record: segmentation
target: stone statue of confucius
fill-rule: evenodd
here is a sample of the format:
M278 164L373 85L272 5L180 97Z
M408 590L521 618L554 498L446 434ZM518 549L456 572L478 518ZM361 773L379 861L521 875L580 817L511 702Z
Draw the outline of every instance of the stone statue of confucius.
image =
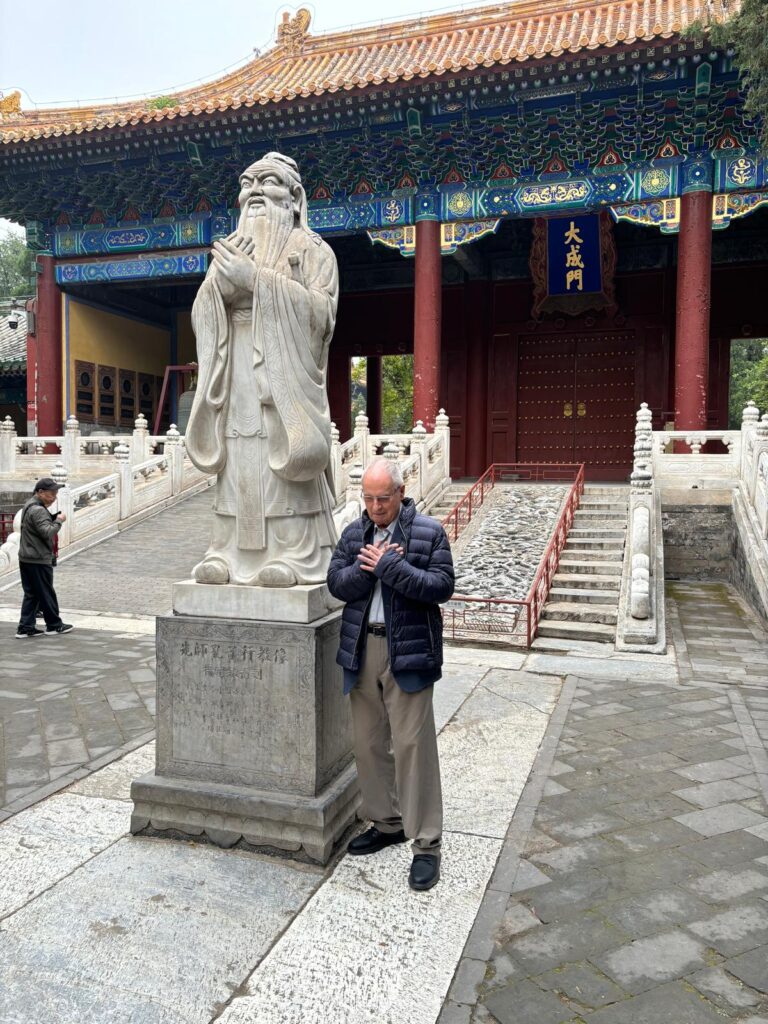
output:
M338 297L338 270L334 253L325 242L308 228L307 201L295 161L278 153L270 153L244 170L240 180L240 219L236 233L213 245L213 260L193 306L192 321L197 343L199 369L197 390L186 433L186 447L192 461L203 473L218 474L211 545L192 575L200 583L278 587L323 583L336 539L332 516L333 503L327 475L330 471L331 426L325 379L329 346L334 329Z

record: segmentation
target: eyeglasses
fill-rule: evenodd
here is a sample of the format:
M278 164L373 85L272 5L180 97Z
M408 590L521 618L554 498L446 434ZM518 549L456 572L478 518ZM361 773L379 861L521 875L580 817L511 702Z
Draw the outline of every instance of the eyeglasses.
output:
M393 499L396 495L399 496L399 491L384 495L376 495L364 494L362 495L363 499L366 504L376 504L374 503L385 504Z

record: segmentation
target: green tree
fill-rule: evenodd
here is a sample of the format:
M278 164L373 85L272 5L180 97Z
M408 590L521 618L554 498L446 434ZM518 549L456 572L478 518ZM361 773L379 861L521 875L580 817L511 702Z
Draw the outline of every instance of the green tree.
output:
M0 297L29 296L33 290L30 284L30 264L33 254L27 249L24 239L17 234L8 231L4 234L0 234Z
M760 142L763 150L768 153L768 0L742 0L739 9L722 23L707 23L700 21L686 29L685 36L699 38L706 34L712 46L719 49L733 48L735 63L741 73L741 86L745 94L745 111L752 117L761 121Z
M745 391L747 399L751 399L755 402L761 413L768 412L768 339L765 339L766 353L757 363L752 364L745 376Z
M403 355L401 356L383 356L382 361L382 432L387 433L409 433L413 427L413 355Z
M367 359L363 357L353 357L352 362L350 388L351 410L351 420L350 429L354 431L355 418L358 414L366 412L367 400Z
M755 384L754 371L764 356L766 343L763 339L734 339L731 343L729 390L729 429L740 429L743 409L749 399L755 399L752 390Z

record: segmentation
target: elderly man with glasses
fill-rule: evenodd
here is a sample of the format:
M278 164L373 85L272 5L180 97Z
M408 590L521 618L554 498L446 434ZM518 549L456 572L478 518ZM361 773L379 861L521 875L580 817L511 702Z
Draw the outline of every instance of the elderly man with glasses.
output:
M350 694L355 752L364 811L373 826L349 843L348 853L365 856L410 838L414 855L408 883L415 890L428 890L439 881L442 825L442 795L432 700L433 684L442 676L442 617L438 605L450 599L454 589L454 572L450 547L445 532L436 520L417 513L413 500L404 496L403 477L397 464L381 457L372 461L362 479L365 513L345 529L331 560L327 582L332 595L345 602L337 661L343 667L345 692Z

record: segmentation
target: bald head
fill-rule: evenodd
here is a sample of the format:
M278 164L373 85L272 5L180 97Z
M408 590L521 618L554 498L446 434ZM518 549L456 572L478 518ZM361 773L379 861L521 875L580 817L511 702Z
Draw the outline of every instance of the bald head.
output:
M380 457L371 461L362 478L362 487L363 499L369 516L377 526L387 526L398 516L404 492L403 478L398 462Z

